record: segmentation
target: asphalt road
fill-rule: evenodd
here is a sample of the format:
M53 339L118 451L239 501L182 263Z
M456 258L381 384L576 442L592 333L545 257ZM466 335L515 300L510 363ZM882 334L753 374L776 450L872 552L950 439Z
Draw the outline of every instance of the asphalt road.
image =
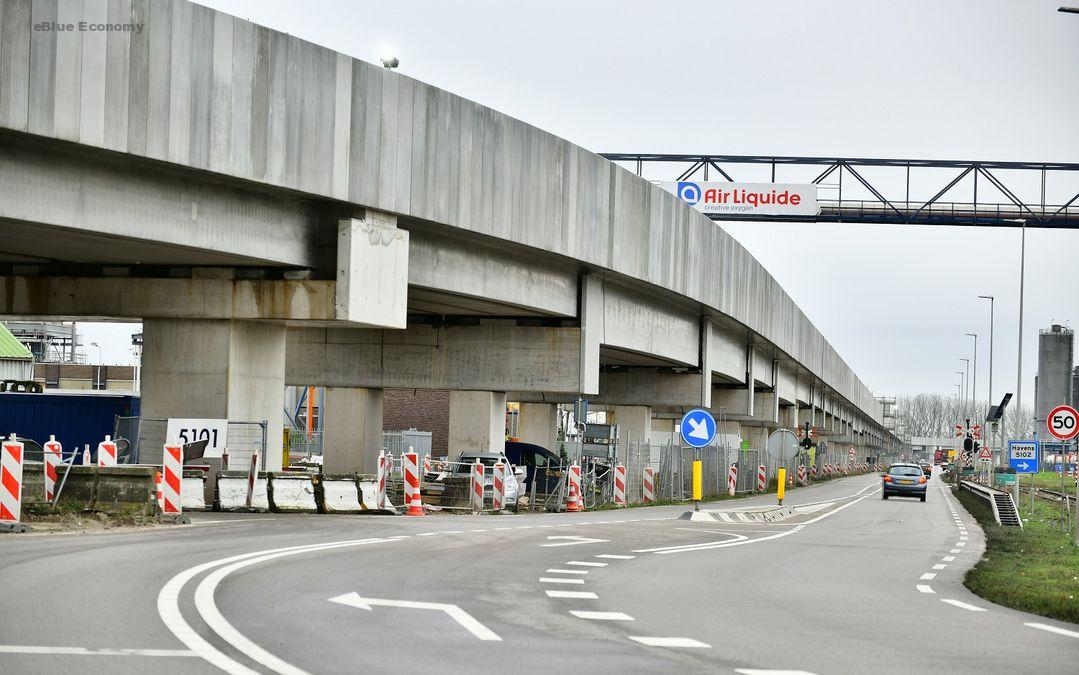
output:
M678 521L684 506L573 514L399 517L195 514L193 526L95 535L5 536L0 540L0 671L4 673L233 673L484 672L533 673L722 672L895 673L1078 672L1079 628L993 605L964 590L960 580L984 550L982 531L933 478L927 503L904 499L880 500L877 476L860 476L793 491L786 503L804 506L797 517L776 524ZM723 508L768 503L767 497L724 503Z

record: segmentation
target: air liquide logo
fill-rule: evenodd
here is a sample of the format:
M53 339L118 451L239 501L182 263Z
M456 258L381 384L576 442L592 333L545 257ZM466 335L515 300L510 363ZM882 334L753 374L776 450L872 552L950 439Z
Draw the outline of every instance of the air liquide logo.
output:
M696 205L701 198L701 190L698 184L693 182L677 182L677 196L683 201L688 204L692 205Z

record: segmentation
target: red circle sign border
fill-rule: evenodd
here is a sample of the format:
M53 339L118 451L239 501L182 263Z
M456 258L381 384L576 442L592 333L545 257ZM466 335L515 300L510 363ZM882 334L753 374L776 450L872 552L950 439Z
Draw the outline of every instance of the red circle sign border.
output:
M1060 440L1069 440L1079 434L1079 411L1067 405L1060 405L1050 411L1046 419L1046 425L1048 430L1051 435ZM1067 435L1060 435L1055 432L1051 425L1051 421L1056 414L1062 411L1070 412L1072 416L1077 422L1071 433Z

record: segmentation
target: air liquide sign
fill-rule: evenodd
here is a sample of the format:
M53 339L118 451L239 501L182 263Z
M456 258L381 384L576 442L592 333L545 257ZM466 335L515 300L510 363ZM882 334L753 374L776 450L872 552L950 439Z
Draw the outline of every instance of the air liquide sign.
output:
M799 216L811 216L819 214L820 210L817 201L817 186L813 184L702 182L701 182L659 182L661 187L676 194L683 202L706 214Z

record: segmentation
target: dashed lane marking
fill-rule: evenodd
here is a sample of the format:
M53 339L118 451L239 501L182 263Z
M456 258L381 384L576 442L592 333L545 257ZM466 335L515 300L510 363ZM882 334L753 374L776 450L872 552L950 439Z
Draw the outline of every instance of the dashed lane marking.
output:
M585 580L574 578L550 577L541 577L538 582L543 583L566 584L572 584L583 585Z
M565 565L570 565L590 567L605 567L609 565L609 563L594 562L584 561L568 561Z
M594 592L572 591L547 590L546 593L548 597L556 598L579 599L598 599L598 596Z
M93 656L138 656L161 657L200 657L198 653L192 650L148 649L113 648L100 648L94 649L78 647L35 646L21 645L0 645L0 653L13 654L62 655Z
M955 544L956 547L962 547L966 546L966 541L960 541Z
M599 554L594 557L607 559L626 560L633 559L637 556L628 555L612 554Z
M925 573L921 575L920 580L932 580L936 577L936 573Z
M984 608L968 604L958 600L941 598L941 601L968 611L979 612L983 612L988 611Z
M949 553L953 554L957 554L962 552L961 550L957 548L954 548L950 550Z
M1023 625L1033 628L1057 634L1074 638L1079 638L1079 632L1073 631L1048 624L1036 623L1030 622Z
M690 638L678 637L659 637L637 636L629 636L630 639L647 646L675 648L710 648L710 645Z
M935 592L929 585L919 584L915 588L920 592L924 594L934 594Z
M612 621L635 621L633 617L621 612L584 611L578 610L571 610L570 613L576 617L589 620Z
M756 669L735 669L735 672L744 675L815 675L807 671L795 670L778 670Z
M949 556L944 556L942 559L943 562L951 562L955 560L955 556L951 555L947 555Z
M545 570L545 573L552 574L562 574L581 575L585 575L589 573L588 570L574 570L566 569L550 568Z
M937 570L942 570L946 568L947 564L942 563L938 563L938 564L933 565L932 569Z

